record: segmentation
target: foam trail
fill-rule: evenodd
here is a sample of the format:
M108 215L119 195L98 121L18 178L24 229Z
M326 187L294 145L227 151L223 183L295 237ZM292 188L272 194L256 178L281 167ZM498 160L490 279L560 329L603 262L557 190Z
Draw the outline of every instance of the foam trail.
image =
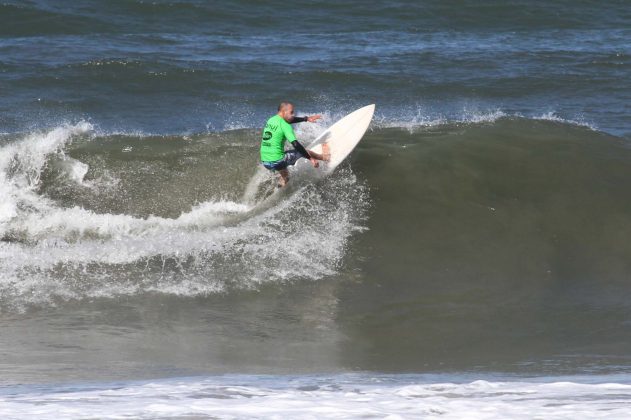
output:
M270 176L269 171L261 166L259 166L254 174L249 181L246 187L242 196L242 202L248 205L252 205L256 203L257 196L258 196L262 185L266 182L269 182Z

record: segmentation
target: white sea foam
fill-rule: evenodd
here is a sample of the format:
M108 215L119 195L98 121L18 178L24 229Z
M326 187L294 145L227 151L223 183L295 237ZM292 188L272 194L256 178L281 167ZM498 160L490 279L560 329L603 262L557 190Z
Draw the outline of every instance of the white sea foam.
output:
M551 111L546 113L533 117L533 119L540 120L552 121L557 122L579 126L588 128L592 130L597 130L597 128L594 124L587 122L582 119L569 119L558 116L555 112Z
M63 148L75 135L88 133L93 127L88 123L83 122L73 126L67 125L55 129L47 133L38 133L32 134L21 140L3 146L0 150L0 195L3 199L3 204L0 210L0 236L4 235L8 223L17 216L18 207L30 207L37 210L50 207L50 202L37 195L34 191L39 184L41 174L46 164L48 156L55 153L63 155Z
M224 290L226 286L252 287L264 282L289 280L298 277L316 279L333 273L344 254L347 238L358 228L351 214L360 215L366 196L350 172L328 180L326 191L334 192L336 201L324 199L314 186L307 187L267 207L258 207L253 192L245 190L243 202L220 200L203 202L173 218L150 216L143 218L125 214L98 213L78 206L63 207L38 192L40 176L53 154L66 166L67 176L81 185L87 165L66 156L63 149L77 135L90 133L91 125L63 126L48 133L33 135L0 148L0 188L6 193L0 218L0 284L0 308L23 308L27 305L51 303L58 299L79 299L89 297L110 297L148 292L196 296ZM254 191L262 183L269 182L269 177L254 176L252 183Z
M89 169L89 165L67 156L65 156L58 162L57 162L56 166L67 179L76 184L83 185L84 183L84 179Z
M371 127L376 128L401 128L413 132L419 129L429 128L457 124L471 124L492 123L503 118L521 118L535 120L546 120L598 130L597 126L579 117L561 117L554 110L541 113L531 113L509 112L500 108L488 109L480 109L464 107L460 110L446 113L434 111L423 106L418 106L400 110L394 115L387 113L381 113L378 105ZM346 115L346 112L333 112L325 109L308 112L298 110L296 115L312 115L318 113L322 115L322 119L315 123L293 125L299 139L307 144L314 139L325 129ZM257 126L252 126L252 116L243 122L233 122L222 128L226 130L249 129L261 129ZM209 131L215 131L213 126L209 124L207 127Z
M436 127L451 124L468 124L491 123L508 116L506 113L498 109L487 111L476 111L464 109L459 115L445 115L432 113L427 111L423 108L419 108L411 112L403 112L401 117L395 118L381 116L375 117L375 125L380 128L401 128L413 132L420 128Z
M316 418L359 418L524 419L594 419L625 419L631 416L631 384L608 381L604 377L598 381L576 382L565 379L502 381L477 380L465 382L430 381L422 377L406 375L365 375L305 376L301 377L232 375L206 378L191 378L96 385L74 385L7 388L0 391L0 417L7 419L30 418L48 419L97 418L107 419L122 418Z
M574 119L570 118L563 118L552 111L540 114L533 114L511 113L498 109L480 111L482 110L463 109L460 113L447 115L434 113L421 107L413 111L403 112L401 116L394 118L381 115L377 115L374 120L374 126L380 128L400 128L412 132L421 129L451 125L460 125L492 123L504 118L518 118L536 120L543 120L557 122L577 126L589 128L593 130L597 130L596 126L579 118Z
M262 213L246 219L234 226L223 226L215 210L240 212L247 207L234 203L206 203L175 219L151 218L145 220L123 215L98 215L79 208L59 210L41 220L25 219L24 223L31 225L30 237L37 233L39 239L35 245L4 243L0 245L0 260L6 269L0 279L3 295L11 295L11 304L42 304L55 297L70 298L114 296L134 294L145 291L191 296L207 294L223 289L225 284L235 280L238 287L250 287L266 281L290 279L298 276L316 279L324 275L332 274L337 261L343 254L346 239L352 231L352 225L342 217L328 225L329 229L316 229L287 223L279 230L277 214L301 208L297 198L291 198ZM69 231L77 231L79 236L88 236L88 227L94 234L109 238L97 240L84 239L73 242L53 237L51 227L67 236ZM127 269L128 276L118 273L115 267L142 262L141 270ZM54 273L60 265L70 271L63 278ZM157 262L159 268L157 272L146 267ZM177 266L169 270L164 268L166 263ZM72 279L74 273L81 279Z

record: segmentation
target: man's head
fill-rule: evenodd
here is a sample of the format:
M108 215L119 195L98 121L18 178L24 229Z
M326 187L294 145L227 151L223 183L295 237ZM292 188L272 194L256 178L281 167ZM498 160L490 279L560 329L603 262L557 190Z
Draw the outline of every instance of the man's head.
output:
M278 115L280 115L285 121L290 122L293 120L294 114L294 109L293 104L292 104L288 102L281 102L278 107Z

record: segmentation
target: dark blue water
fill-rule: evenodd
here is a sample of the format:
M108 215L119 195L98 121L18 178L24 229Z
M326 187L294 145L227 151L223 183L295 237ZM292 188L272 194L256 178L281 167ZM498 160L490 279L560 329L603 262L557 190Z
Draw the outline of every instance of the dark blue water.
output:
M378 117L403 124L439 119L451 119L497 111L528 116L550 115L584 122L614 134L627 134L630 129L631 14L628 1L588 2L491 1L399 2L377 5L322 1L307 6L241 1L228 4L196 1L167 2L119 1L108 2L24 1L3 3L0 7L0 127L4 133L53 126L63 121L89 120L106 132L114 131L179 134L221 130L234 126L257 127L280 100L293 100L303 111L344 113L366 103L378 102Z

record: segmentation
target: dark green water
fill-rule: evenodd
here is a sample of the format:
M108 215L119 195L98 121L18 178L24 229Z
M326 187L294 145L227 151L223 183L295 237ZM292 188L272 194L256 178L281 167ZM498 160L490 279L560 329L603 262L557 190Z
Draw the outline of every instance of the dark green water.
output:
M541 375L621 373L628 382L631 315L629 303L631 263L631 162L631 29L629 1L401 1L378 4L323 0L305 5L241 0L232 2L115 0L109 2L29 0L0 3L0 384L170 377L226 372L288 374L358 371L406 373ZM323 113L320 124L301 124L296 133L306 143L347 112L373 102L378 106L372 126L349 160L327 179L296 182L289 191L262 202L275 183L257 164L259 130L281 100L295 101L299 115Z

